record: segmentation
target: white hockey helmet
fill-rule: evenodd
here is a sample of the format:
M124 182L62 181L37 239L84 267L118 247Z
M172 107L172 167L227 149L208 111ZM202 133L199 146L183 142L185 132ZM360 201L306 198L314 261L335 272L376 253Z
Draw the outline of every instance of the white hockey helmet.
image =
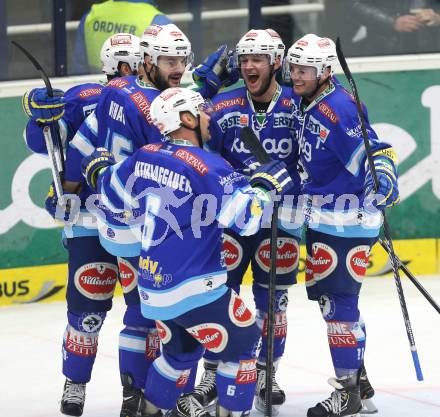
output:
M166 89L152 101L150 109L150 115L152 118L154 124L160 131L163 135L167 135L181 127L180 113L186 111L190 112L194 117L198 117L200 114L200 107L206 102L198 92L185 88L179 88L175 87Z
M100 52L100 59L102 63L102 72L110 76L118 74L118 65L122 62L127 63L130 67L132 71L137 71L138 65L141 59L140 54L140 40L137 36L127 33L120 33L110 36L104 43Z
M190 42L183 32L174 24L158 25L153 24L146 28L140 40L140 45L141 59L146 54L150 56L152 64L157 65L159 56L180 56L188 58L186 64L192 64L193 60L193 55Z
M286 72L290 73L290 65L293 64L315 67L317 71L316 77L319 79L324 73L326 68L330 67L330 74L333 75L338 62L335 43L330 38L320 37L314 34L307 34L295 42L289 49L287 53L285 66ZM284 76L290 77L289 73Z
M239 67L238 57L241 55L254 54L269 55L270 66L274 64L277 58L279 58L281 64L284 56L285 46L279 34L274 29L251 29L238 42L235 49L235 65Z

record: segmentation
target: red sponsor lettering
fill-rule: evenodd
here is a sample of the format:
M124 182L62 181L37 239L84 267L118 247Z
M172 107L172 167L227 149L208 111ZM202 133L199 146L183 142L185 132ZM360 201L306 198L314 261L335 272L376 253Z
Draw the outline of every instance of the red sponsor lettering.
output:
M317 43L320 48L326 48L330 47L330 42L328 38L322 38L318 40Z
M327 328L328 340L330 347L354 347L358 345L357 340L355 336L350 330L347 324L343 322L333 321L327 321Z
M95 88L89 88L81 91L78 95L79 98L81 99L85 99L92 96L99 95L101 94L103 88L102 87L99 87Z
M149 331L147 337L146 342L146 346L145 357L151 361L155 359L159 356L158 354L160 351L160 341L159 332L156 330L151 330L153 331Z
M308 42L305 40L301 39L295 43L297 44L295 45L299 46L304 47L308 46Z
M218 103L214 104L214 111L218 111L226 108L234 106L234 105L243 106L245 105L245 99L242 97L235 97L237 98L229 99L225 100Z
M287 336L287 317L286 312L282 311L283 312L276 313L274 316L274 337L277 338L282 338ZM267 314L264 320L262 334L263 336L267 336Z
M130 98L133 102L139 111L140 113L144 115L144 117L149 124L152 124L152 119L150 115L150 103L146 97L141 91L138 91L131 95L130 94Z
M225 347L228 341L228 335L226 329L221 325L217 323L204 323L185 329L194 337L207 349L215 353L221 352Z
M178 31L174 31L170 32L170 35L176 37L180 37L182 36L182 32Z
M269 33L270 36L275 39L281 39L279 34L274 30L270 28L266 29L266 32Z
M247 307L243 301L236 292L232 290L229 305L229 314L231 321L235 324L240 327L245 327L251 325L255 320L253 315Z
M153 24L153 25L148 26L144 31L144 35L146 35L157 36L159 32L163 29L163 27L158 25Z
M160 94L160 97L165 101L174 96L178 94L183 91L179 88L171 88L166 90Z
M117 266L109 263L91 263L82 266L75 271L74 280L75 286L81 294L88 298L98 300L104 300L112 297L118 277L118 270Z
M234 270L240 263L242 259L243 251L241 246L237 240L230 236L224 233L223 237L222 252L223 258L226 264L227 270L230 271Z
M159 337L163 344L164 344L168 343L171 339L172 335L171 331L162 321L158 320L155 321Z
M163 145L162 143L158 143L156 144L148 144L144 146L143 146L142 150L143 149L150 152L156 152L160 150Z
M119 279L124 293L128 293L137 287L137 272L136 268L124 259L120 258L118 259L119 273Z
M293 270L297 268L299 260L299 247L297 242L294 238L280 237L277 240L277 249L276 270L277 274L284 274L292 272ZM269 272L270 268L270 239L265 239L260 244L256 252L255 257L258 264L265 272Z
M107 82L107 87L112 87L116 88L121 89L128 85L129 83L129 81L125 79L121 78L115 78L108 83Z
M347 255L346 262L347 269L352 277L358 282L362 282L364 276L365 276L369 263L370 247L367 245L361 245L353 248L349 251Z
M187 150L183 149L178 149L177 151L173 153L173 156L181 160L185 163L191 167L202 176L203 176L208 172L208 168L206 164L198 157L192 153Z
M329 246L323 243L319 242L312 243L312 257L311 259L313 271L313 276L315 280L323 279L332 273L335 269L337 265L337 256L335 251Z
M323 102L320 102L318 105L318 110L327 118L333 123L335 124L338 122L338 118L334 112L327 103Z
M130 35L128 34L126 35L118 34L111 37L110 42L112 46L123 45L130 45L132 44L132 40Z
M65 338L65 347L66 351L70 352L83 357L88 357L96 355L97 351L98 342L98 338L97 334L87 334L76 331L75 329L69 326L69 330L66 331Z
M256 362L255 358L250 360L241 360L239 363L239 369L237 373L236 380L235 379L236 384L246 384L255 382L257 378Z
M188 370L184 370L176 381L176 387L182 388L186 386L187 382L188 382L191 371L191 369L186 369Z
M281 104L284 106L291 108L292 106L292 101L289 99L284 98L281 100Z

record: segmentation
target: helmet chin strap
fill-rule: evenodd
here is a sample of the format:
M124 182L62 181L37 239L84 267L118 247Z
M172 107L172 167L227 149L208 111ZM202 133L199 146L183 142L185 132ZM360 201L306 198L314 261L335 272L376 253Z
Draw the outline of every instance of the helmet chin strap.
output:
M317 79L317 83L316 87L310 95L305 96L306 100L311 101L317 93L320 88L328 81L329 77L327 77L321 84L320 79L320 78Z

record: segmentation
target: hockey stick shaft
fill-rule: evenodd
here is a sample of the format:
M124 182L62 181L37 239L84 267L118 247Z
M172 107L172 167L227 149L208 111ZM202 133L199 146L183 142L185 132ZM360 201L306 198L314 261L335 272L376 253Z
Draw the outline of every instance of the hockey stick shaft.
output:
M395 255L397 263L398 263L399 267L408 278L439 314L440 312L440 307L425 288L423 286L416 278L409 269L400 259L397 255ZM379 242L383 248L388 254L389 248L383 239L379 238Z
M62 142L59 133L57 124L55 124L53 130L53 136L50 127L42 129L51 165L51 169L55 186L58 196L62 196L62 179L65 168L63 150ZM19 49L29 60L40 74L43 81L46 87L48 96L53 98L53 89L48 76L40 64L32 54L20 44L14 41L10 42ZM47 144L50 139L51 143Z
M391 261L397 291L410 347L417 378L419 381L423 380L423 376L417 351L416 346L408 311L399 273L399 266L392 243L390 231L384 209L383 218L384 233L387 251ZM336 44L336 49L338 58L344 73L350 85L355 101L364 144L370 171L371 171L376 190L378 189L379 183L373 160L370 142L366 128L366 124L362 107L355 82L347 63L341 47L340 39L338 38Z
M275 310L276 280L276 267L278 220L278 214L279 202L274 200L271 224L270 253L269 288L268 313L266 326L267 342L266 362L265 401L266 410L265 417L272 417L272 391L274 351L274 332ZM264 149L253 131L249 127L244 127L240 133L240 138L257 160L258 162L263 164L269 162L271 158Z

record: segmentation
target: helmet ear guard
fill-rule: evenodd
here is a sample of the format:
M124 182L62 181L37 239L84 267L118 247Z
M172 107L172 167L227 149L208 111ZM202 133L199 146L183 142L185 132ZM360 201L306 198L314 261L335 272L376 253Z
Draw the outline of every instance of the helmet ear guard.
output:
M137 71L139 63L141 59L140 50L140 40L137 36L127 33L119 33L109 37L104 43L100 52L100 59L102 63L102 72L110 77L119 74L120 66L123 63L127 63L133 72Z
M312 34L307 34L295 42L288 50L283 69L283 76L285 80L290 79L290 69L292 64L312 67L316 68L316 78L318 79L325 74L325 69L330 68L330 77L334 74L338 62L335 43L329 38L322 37Z

